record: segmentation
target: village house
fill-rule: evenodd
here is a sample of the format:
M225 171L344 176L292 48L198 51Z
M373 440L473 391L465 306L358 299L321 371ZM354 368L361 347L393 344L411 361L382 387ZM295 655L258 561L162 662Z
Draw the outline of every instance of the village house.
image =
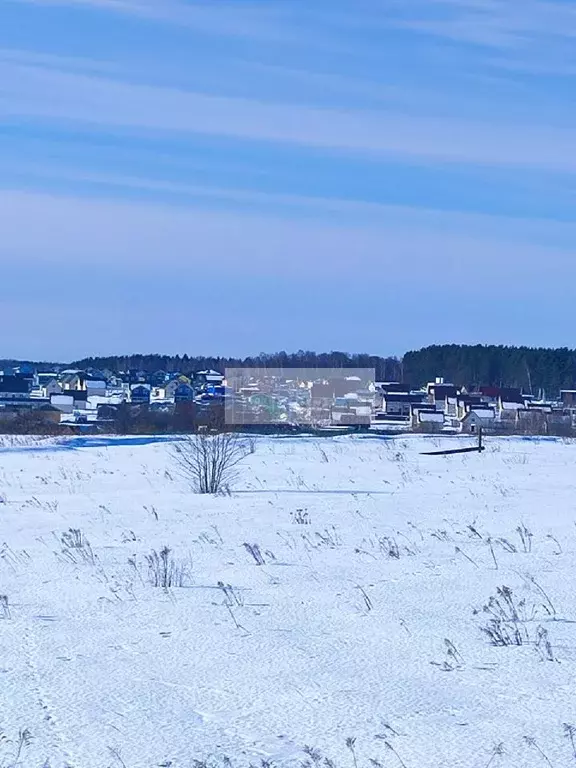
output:
M44 397L49 398L53 395L62 393L62 388L57 378L51 378L46 381L41 385L40 390L43 396Z
M426 392L405 392L401 393L395 392L390 392L383 395L382 402L382 410L387 419L398 420L409 420L412 414L411 407L414 405L422 405L426 399Z
M31 380L17 375L2 375L0 378L0 399L5 401L8 400L20 400L29 398L31 390L32 384Z
M569 390L565 389L560 391L560 399L564 407L571 408L576 408L576 390Z
M194 400L195 393L194 389L191 384L183 381L178 384L178 385L174 391L173 398L175 403L189 402Z
M151 395L151 387L147 384L134 384L130 390L130 402L136 405L147 405L150 403Z
M225 376L216 371L212 370L204 370L194 374L194 383L199 386L206 385L221 385L224 381Z
M482 408L488 405L487 398L484 398L481 394L475 393L468 394L462 394L457 397L457 416L459 420L463 419L470 410L477 408Z
M425 431L432 432L441 431L445 424L445 416L443 412L431 409L428 407L415 407L412 412L412 427L417 431Z
M63 391L74 390L81 390L85 388L85 377L86 375L83 371L68 369L61 372L60 379L60 383Z
M494 408L479 405L469 408L461 419L461 429L463 433L476 434L480 429L487 431L494 428L496 424L496 414Z
M455 406L456 399L461 392L461 389L451 383L445 382L443 377L437 377L434 382L428 383L426 390L428 401L443 410L446 408L448 399Z

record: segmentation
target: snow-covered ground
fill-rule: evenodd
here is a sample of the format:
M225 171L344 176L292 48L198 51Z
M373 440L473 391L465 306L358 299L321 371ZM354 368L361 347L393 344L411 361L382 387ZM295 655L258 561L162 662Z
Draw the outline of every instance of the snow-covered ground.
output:
M419 452L452 441L408 436L394 438L259 438L233 496L214 498L192 494L173 466L170 441L141 438L112 439L84 438L31 443L6 439L0 449L0 611L0 767L14 762L19 733L25 730L20 765L82 768L184 766L207 759L240 767L266 759L283 764L319 761L302 753L304 746L316 748L343 768L404 765L408 768L457 768L564 766L575 764L567 725L576 724L576 443L551 440L491 439L485 453L433 458ZM499 597L503 612L519 619L503 628L520 636L523 645L496 647L482 631L493 614L482 609L502 586L513 591ZM167 591L150 583L146 556L167 546L183 571L184 585ZM246 544L259 549L265 564L258 565Z

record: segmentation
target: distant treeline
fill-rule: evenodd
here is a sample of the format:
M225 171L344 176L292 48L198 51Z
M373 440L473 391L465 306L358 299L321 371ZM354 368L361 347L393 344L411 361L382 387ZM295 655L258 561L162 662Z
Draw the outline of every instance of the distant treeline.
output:
M559 389L576 387L576 351L565 348L554 349L504 346L436 345L406 353L403 359L404 379L412 386L419 386L441 375L448 381L471 388L480 385L520 387L527 393L538 394L541 389L549 396L557 396Z
M36 361L11 359L5 358L7 359L0 359L0 371L24 366L39 372L49 372L63 367L63 363L47 362L40 362Z
M408 387L419 388L439 375L456 384L471 388L481 385L520 387L526 392L536 394L542 389L550 396L555 396L561 388L576 388L576 350L501 346L455 345L436 345L406 353L402 359L364 354L349 354L341 352L318 353L301 350L295 353L262 354L244 358L177 355L173 356L155 354L122 356L91 357L71 362L69 366L82 369L108 370L114 373L131 370L153 373L157 371L188 373L212 368L223 373L226 367L239 366L259 368L357 368L366 367L375 369L377 381L403 381ZM18 361L0 361L0 365L16 365ZM43 363L39 369L49 369L49 364Z
M134 370L152 373L159 371L188 373L203 370L212 369L223 373L225 368L235 366L259 368L375 368L377 380L397 381L401 376L401 362L395 357L386 358L365 354L348 354L340 352L318 353L301 350L295 353L282 352L271 354L262 354L246 358L191 356L141 355L100 357L87 358L76 361L70 365L83 369L90 368L101 370L108 370L116 373L121 371Z

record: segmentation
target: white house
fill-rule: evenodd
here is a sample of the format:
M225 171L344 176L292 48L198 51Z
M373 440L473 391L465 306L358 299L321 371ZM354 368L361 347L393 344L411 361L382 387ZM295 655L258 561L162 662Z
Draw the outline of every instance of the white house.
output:
M483 429L493 427L496 421L496 416L494 408L484 407L475 407L468 411L461 421L462 431L473 434L477 432L481 428Z

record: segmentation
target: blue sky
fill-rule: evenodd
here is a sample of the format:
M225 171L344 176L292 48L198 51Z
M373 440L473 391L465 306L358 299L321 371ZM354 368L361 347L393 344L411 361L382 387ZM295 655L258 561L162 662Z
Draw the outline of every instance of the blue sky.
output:
M0 312L4 320L0 356L68 360L89 354L143 352L245 354L299 348L395 354L430 343L457 342L574 346L576 151L576 2L568 0L0 0Z

